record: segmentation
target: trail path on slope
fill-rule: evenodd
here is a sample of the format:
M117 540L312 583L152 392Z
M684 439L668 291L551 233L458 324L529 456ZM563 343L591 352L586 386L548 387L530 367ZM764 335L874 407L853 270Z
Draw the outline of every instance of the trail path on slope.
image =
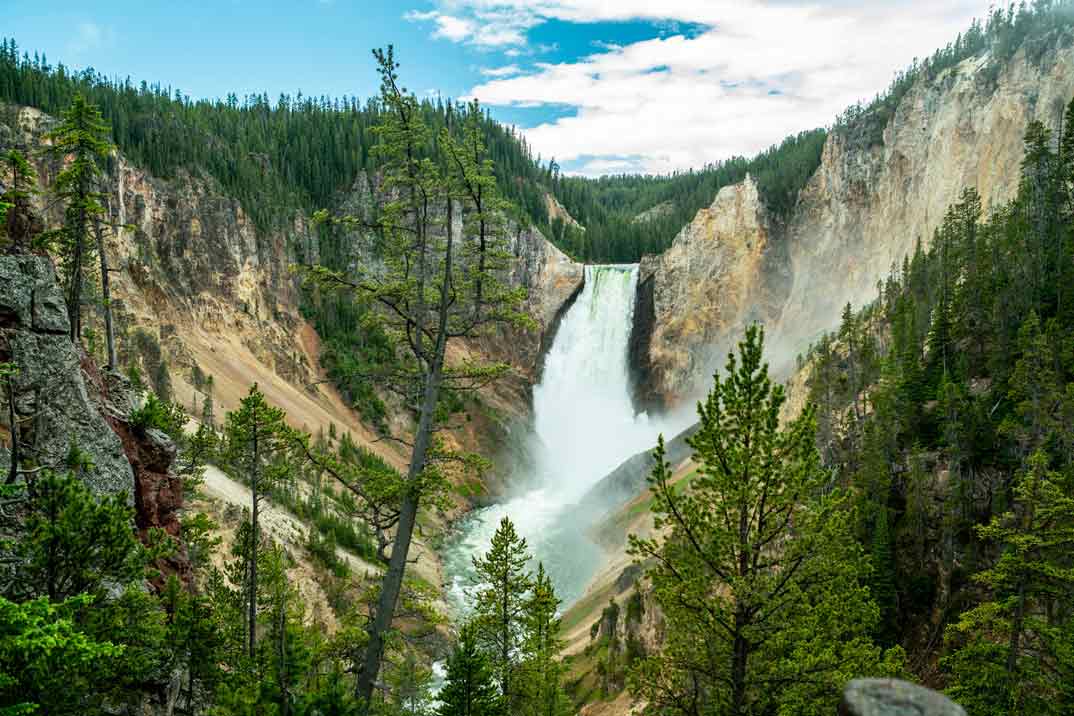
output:
M301 519L268 499L262 501L259 510L259 521L266 532L292 549L300 551L305 549L306 535L309 528ZM206 496L240 507L250 507L251 493L248 487L230 477L213 464L206 467L202 489ZM415 534L412 544L412 554L416 555L409 564L407 571L433 585L440 585L443 577L435 551L431 549L421 535ZM337 555L346 561L357 575L380 575L385 570L382 566L369 562L341 547L337 547ZM443 611L446 607L441 596L435 602L436 606Z
M308 528L300 519L286 510L268 500L263 500L259 509L259 521L266 532L289 547L297 550L304 549ZM246 486L228 476L215 465L206 466L202 488L207 495L238 507L250 507L251 492ZM383 569L340 547L336 548L337 555L346 561L357 574L379 574Z

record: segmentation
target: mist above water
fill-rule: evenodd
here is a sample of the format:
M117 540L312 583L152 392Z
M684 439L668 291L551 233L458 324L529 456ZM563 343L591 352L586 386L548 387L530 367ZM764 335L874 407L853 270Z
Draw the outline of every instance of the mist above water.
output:
M643 413L636 415L631 401L628 350L638 276L637 265L586 266L585 283L581 294L565 315L546 359L541 383L534 389L536 475L525 481L526 491L500 504L475 511L460 522L458 531L443 551L444 566L449 583L448 598L459 613L468 611L468 590L473 587L472 556L485 554L502 517L509 516L537 561L543 562L565 607L580 597L602 561L601 549L588 538L589 527L603 515L593 514L581 525L578 514L567 509L603 477L632 455L651 448L663 426Z

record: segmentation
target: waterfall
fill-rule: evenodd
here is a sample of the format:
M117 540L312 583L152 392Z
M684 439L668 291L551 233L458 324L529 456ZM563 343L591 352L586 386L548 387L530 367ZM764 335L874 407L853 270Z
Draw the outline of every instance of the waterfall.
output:
M484 554L502 517L508 515L538 561L543 562L565 607L580 597L601 562L601 551L586 535L591 524L566 524L565 512L594 484L630 456L655 444L658 429L644 413L635 415L630 396L628 352L638 274L637 265L586 266L583 291L565 315L546 360L541 383L534 389L534 415L537 471L526 492L503 503L475 511L462 520L458 534L450 541L443 553L449 599L457 610L466 612L473 575L471 557Z

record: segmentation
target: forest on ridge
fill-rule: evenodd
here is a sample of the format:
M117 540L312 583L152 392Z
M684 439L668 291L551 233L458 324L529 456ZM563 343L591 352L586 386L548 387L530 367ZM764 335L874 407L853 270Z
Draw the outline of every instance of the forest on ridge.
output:
M802 131L761 153L667 176L572 177L531 151L520 131L497 123L479 102L428 101L405 89L406 67L390 45L373 52L381 92L370 99L258 95L197 102L165 87L70 70L5 39L0 47L0 474L0 716L434 716L570 716L625 702L646 716L786 716L836 713L848 681L865 676L903 679L942 692L975 716L1061 716L1074 710L1074 97L1053 124L1029 121L1013 199L985 210L977 188L965 186L933 234L891 267L869 302L829 318L833 329L797 358L801 410L765 362L765 326L749 324L697 404L688 460L674 465L660 436L640 509L653 529L627 534L629 601L609 601L580 647L567 649L567 610L535 548L508 516L498 521L488 549L475 554L466 612L447 608L443 570L427 565L461 513L480 504L493 460L457 436L501 408L483 392L518 372L487 344L538 333L528 288L513 279L522 232L535 229L578 261L625 263L662 250L722 188L753 177L772 222L789 222L831 139L875 151L909 88L986 54L977 82L993 82L1010 58L1074 44L1070 1L1037 0L994 10L950 44L898 74L885 93L847 110L827 128ZM324 375L370 433L301 426L254 381L229 411L218 407L212 374L168 363L165 333L118 329L109 239L126 231L109 202L117 153L164 181L194 175L239 202L262 238L283 231L300 314L314 330ZM14 142L20 106L49 114L34 147ZM179 369L201 400L196 410L173 394ZM242 503L208 499L209 481L234 489ZM298 217L310 224L316 251L291 233ZM580 225L548 215L550 196ZM41 398L50 384L66 391L54 406ZM108 471L119 460L124 488Z

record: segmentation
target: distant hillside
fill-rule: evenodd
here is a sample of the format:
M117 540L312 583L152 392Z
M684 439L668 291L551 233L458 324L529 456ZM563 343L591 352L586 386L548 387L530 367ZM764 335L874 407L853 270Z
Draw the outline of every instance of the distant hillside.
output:
M636 262L644 255L664 252L683 227L691 221L699 210L709 205L720 188L741 182L748 173L756 180L765 203L777 216L785 215L794 205L798 193L818 167L827 132L821 128L789 137L753 158L734 157L698 170L666 175L619 175L594 179L562 176L553 164L547 178L554 193L570 214L587 229L584 233L552 222L552 239L562 249L580 260L598 262ZM657 206L666 206L644 221L634 221L636 217Z
M363 172L376 171L374 127L382 110L376 100L347 96L335 98L282 95L273 102L266 93L195 101L170 87L130 79L112 80L90 69L76 71L36 53L31 56L10 39L0 43L0 103L33 107L56 116L78 91L100 106L113 131L114 141L126 157L159 178L173 178L178 172L203 173L217 180L227 194L236 197L262 231L285 226L299 213L333 206ZM741 180L748 171L758 179L769 204L786 209L817 166L825 135L823 129L802 133L750 160L738 157L702 169L668 176L623 176L595 179L562 176L554 161L543 165L517 130L485 117L486 141L492 154L501 192L527 220L576 259L594 262L634 262L643 254L663 252L677 232L724 186ZM434 135L457 115L456 104L426 101L421 106ZM550 216L546 196L550 193L588 231ZM643 225L631 222L634 216L665 201L673 208Z
M173 178L178 171L203 172L215 178L229 194L239 199L262 230L289 222L298 211L331 207L340 193L349 189L361 172L376 169L371 150L378 140L372 130L382 111L377 100L346 96L337 98L282 95L274 102L265 94L196 101L160 84L109 79L91 69L75 72L61 64L51 65L43 55L21 54L15 40L4 40L0 47L0 102L33 107L57 116L79 91L100 107L122 154L160 178ZM512 129L487 118L485 138L496 163L502 194L524 210L539 227L547 226L542 175L524 140ZM422 108L433 135L454 118L458 108L454 103L424 101Z

